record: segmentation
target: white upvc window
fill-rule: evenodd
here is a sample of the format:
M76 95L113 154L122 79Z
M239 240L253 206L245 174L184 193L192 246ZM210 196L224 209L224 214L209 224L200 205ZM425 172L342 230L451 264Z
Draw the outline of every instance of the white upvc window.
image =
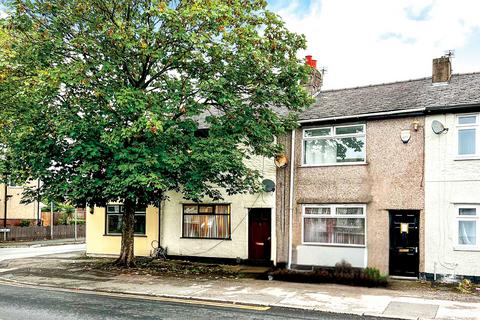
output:
M366 128L365 124L353 124L349 125L329 126L314 128L303 129L302 160L302 165L307 166L336 165L347 164L357 164L366 162L365 154L366 146Z
M366 205L362 204L331 204L319 205L310 204L302 206L302 244L311 244L337 246L343 246L364 247L366 242Z
M457 115L456 120L457 146L457 157L461 159L464 158L473 158L480 157L480 137L479 118L479 114L465 114L461 115Z
M480 205L463 205L459 204L455 206L456 214L455 220L456 240L456 244L458 249L470 250L480 250L480 228L479 224L480 210Z

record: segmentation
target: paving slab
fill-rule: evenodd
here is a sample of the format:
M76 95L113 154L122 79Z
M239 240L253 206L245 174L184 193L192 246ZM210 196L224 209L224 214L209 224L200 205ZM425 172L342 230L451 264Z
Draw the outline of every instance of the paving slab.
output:
M434 319L439 308L439 305L433 304L429 304L411 303L396 301L391 301L386 308L383 313L384 315L393 316L402 315L407 317L418 318L430 319Z

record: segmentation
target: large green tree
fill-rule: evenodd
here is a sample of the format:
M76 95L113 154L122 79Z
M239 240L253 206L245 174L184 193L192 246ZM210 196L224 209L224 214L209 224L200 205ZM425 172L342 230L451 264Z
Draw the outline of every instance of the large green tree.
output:
M158 203L170 189L182 192L187 199L198 200L205 196L215 199L221 198L220 189L230 194L256 191L261 177L258 170L245 166L245 160L252 155L272 157L282 150L274 138L292 128L295 122L293 114L312 102L301 84L310 70L297 58L297 51L306 47L304 37L288 31L279 17L266 9L266 0L18 0L4 2L9 16L1 21L0 80L1 139L5 144L0 158L2 171L17 181L42 180L41 189L32 189L26 196L102 206L111 201L123 201L125 208L123 218L122 247L118 263L127 266L133 263L133 231L135 207Z

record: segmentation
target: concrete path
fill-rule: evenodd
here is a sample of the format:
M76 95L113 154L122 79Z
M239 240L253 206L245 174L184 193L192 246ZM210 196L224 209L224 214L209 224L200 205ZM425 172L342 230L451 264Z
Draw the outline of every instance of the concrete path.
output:
M0 275L0 280L20 284L27 284L47 287L64 288L97 292L127 294L155 297L168 297L206 301L215 301L275 307L283 307L328 312L402 319L445 319L480 320L480 296L459 294L448 292L406 290L402 291L380 288L368 288L329 284L308 284L258 280L241 278L237 279L219 279L215 280L202 278L142 275L134 274L120 274L113 272L86 269L82 267L82 258L69 254L55 257L11 260Z
M17 248L19 247L10 248L0 248L0 261L34 257L53 254L66 253L85 251L85 244L74 244L72 245L59 245L55 246L33 247L25 247Z

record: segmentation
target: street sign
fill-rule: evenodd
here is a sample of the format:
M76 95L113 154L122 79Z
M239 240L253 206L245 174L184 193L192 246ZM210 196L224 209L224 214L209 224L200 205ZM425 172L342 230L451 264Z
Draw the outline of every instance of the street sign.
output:
M9 230L11 229L2 228L0 228L0 232L6 233L11 231Z

